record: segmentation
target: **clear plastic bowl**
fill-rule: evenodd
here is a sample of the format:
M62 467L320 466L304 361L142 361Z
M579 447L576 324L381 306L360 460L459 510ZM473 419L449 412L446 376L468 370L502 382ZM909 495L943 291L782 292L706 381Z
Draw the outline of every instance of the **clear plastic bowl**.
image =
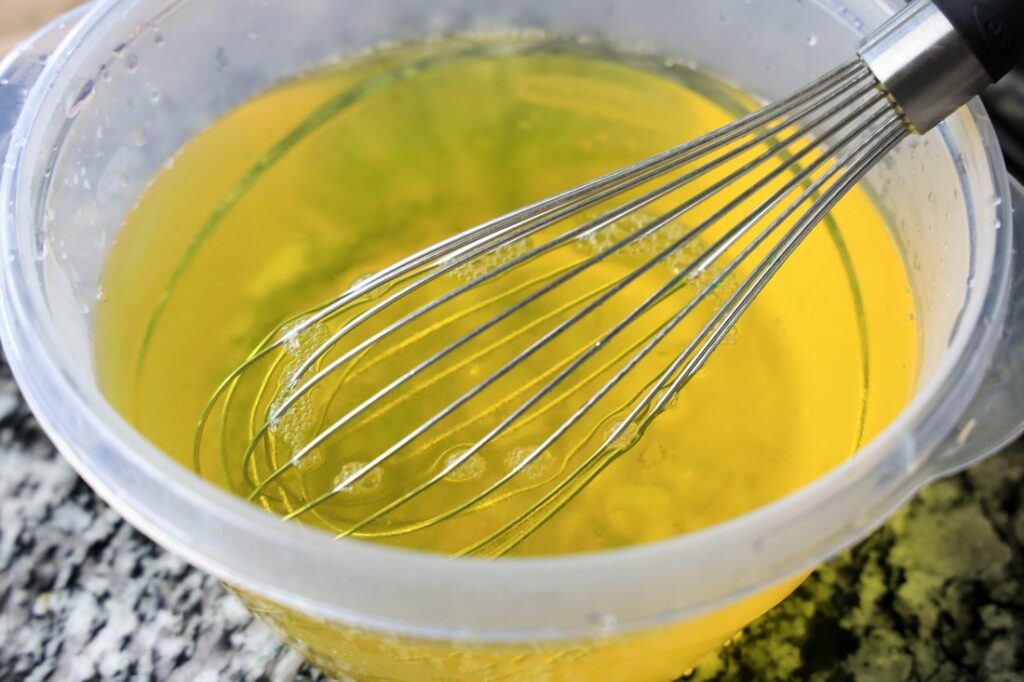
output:
M10 142L0 184L3 340L9 362L39 420L68 460L101 495L146 534L232 586L312 658L336 675L368 679L477 679L494 675L548 679L668 679L782 597L809 569L868 533L927 481L950 473L994 451L1021 432L1024 361L1024 270L1012 253L1024 235L1024 225L1012 228L1010 185L985 111L973 103L927 137L902 144L867 180L905 252L920 313L922 371L914 400L890 426L838 469L784 499L723 524L651 545L572 557L457 561L330 537L312 529L284 523L201 480L144 440L106 403L95 382L91 350L91 313L105 256L125 214L151 178L185 141L240 101L297 72L386 43L457 33L539 31L566 36L589 36L692 63L769 99L784 94L853 54L860 36L891 13L898 3L878 0L707 0L343 0L234 0L100 0L48 27L0 63L0 150Z

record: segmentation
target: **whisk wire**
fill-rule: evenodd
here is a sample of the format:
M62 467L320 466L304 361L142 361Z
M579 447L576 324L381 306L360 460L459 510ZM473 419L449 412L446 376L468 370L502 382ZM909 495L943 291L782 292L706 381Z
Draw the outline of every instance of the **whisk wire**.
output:
M827 176L812 185L721 272L676 314L635 357L526 457L483 491L453 508L441 518L448 518L469 508L516 476L549 448L612 389L724 279L828 179L841 166L837 164ZM541 401L548 393L641 316L688 279L700 265L700 260L687 265L661 288L598 340L553 379L466 451L454 458L438 473L339 535L350 534L404 504L434 485L478 453L511 424ZM873 119L847 135L830 150L798 174L704 253L717 258L759 220L830 158L858 138L874 123ZM638 277L718 220L749 197L744 194L631 273L629 277ZM604 302L598 298L551 334L563 332ZM632 413L623 420L600 450L622 436L622 431L639 416ZM832 128L836 131L878 102L876 98ZM343 490L350 482L341 480L336 488L313 502L314 506ZM684 353L688 356L711 327L707 326ZM502 368L510 368L525 359L518 355ZM399 443L407 442L421 434L415 430ZM798 153L783 168L788 168L804 154ZM434 417L438 421L451 413L444 410ZM761 189L756 185L747 191L755 195ZM437 422L428 420L423 427ZM534 345L546 343L546 337Z
M508 238L512 241L529 235L522 228L554 211L548 218L533 225L533 231L546 227L672 170L705 153L724 146L785 112L786 117L719 161L723 163L799 121L820 103L853 86L875 87L870 74L861 64L854 62L839 67L806 90L797 92L719 130L581 186L493 220L454 236L364 279L334 301L288 320L288 334L270 334L240 367L222 382L201 413L193 451L200 452L203 431L213 405L246 370L286 343L289 334L296 334L341 312L375 287L392 286L415 274L416 269L443 255L449 262L432 274L372 307L340 329L308 358L296 372L296 376L304 376L311 365L347 333L405 296L450 272L479 252L495 245L493 239L510 230L520 230ZM697 177L689 174L657 192L648 194L646 203L638 201L622 207L620 217L657 199ZM316 383L313 377L278 404L266 423L278 418ZM529 258L523 257L452 293L440 304L525 262ZM548 245L548 251L598 227L591 224L583 226L560 241ZM455 258L459 249L473 244L475 235L490 233L489 237L459 259ZM827 113L833 113L865 93L863 89L848 94ZM320 374L324 375L352 357L343 358ZM535 250L534 257L545 251Z
M240 458L248 499L268 501L272 486L285 519L297 519L355 487L399 455L419 457L471 428L480 432L397 493L348 519L328 521L338 536L394 537L426 529L532 490L541 490L524 507L454 553L497 556L517 546L584 490L597 475L628 450L706 362L784 262L842 196L908 131L868 68L857 59L834 70L814 84L721 129L620 170L456 234L364 278L336 298L289 319L269 335L219 387L201 414L194 443L198 467L206 428L219 404L219 444L224 468L236 402L248 401L243 423L247 441ZM296 491L284 476L334 439L346 437L455 380L468 368L494 355L499 365L392 436L363 463L353 458L323 491ZM390 516L456 473L495 444L554 411L558 423L478 489L428 514ZM673 273L615 321L463 421L454 416L495 389L539 354L634 287L645 287L655 268L671 261ZM677 351L668 352L671 361L616 399L616 393L697 312L760 252L767 251ZM514 324L530 307L617 258L633 253L657 234L668 239L630 268L551 306L521 325ZM613 238L571 264L547 269L489 294L500 278L543 263L542 258L607 233ZM319 393L315 425L283 440L275 429L295 410L309 410L314 390L330 385L326 399ZM564 451L558 468L538 480L524 481L525 473L557 445ZM598 406L609 400L620 403L611 414L622 417L601 435L602 419L585 426ZM410 365L375 385L373 372L412 352ZM417 359L415 348L434 339L439 330L451 330L455 337ZM654 315L691 283L694 291L662 320ZM288 355L311 330L318 330L311 350ZM346 394L345 386L370 379L366 394ZM460 308L457 301L471 292L485 292ZM242 382L258 372L258 381L242 390ZM638 339L622 339L631 328L640 330ZM670 200L651 217L643 212ZM337 319L333 332L318 325ZM495 263L485 259L495 253L507 253ZM505 325L510 333L487 340ZM417 330L417 321L441 318ZM620 229L627 218L634 221L624 234Z
M850 168L825 195L818 199L812 207L765 258L705 327L694 342L678 355L644 397L611 431L591 455L572 472L517 517L478 542L457 552L456 556L475 554L507 533L517 529L518 534L513 542L506 543L488 555L495 556L508 552L534 532L627 449L611 447L622 436L629 424L638 424L641 434L654 417L661 412L672 398L700 368L723 339L725 333L745 311L765 285L817 223L832 209L837 201L886 153L907 134L903 123L891 121L878 128L881 142L866 150L858 150L844 156L828 174L819 180L801 196L795 204L802 204L848 163ZM563 499L558 506L548 511L539 522L526 527L527 520L538 514L564 490L574 483L577 488ZM710 334L710 338L690 360L666 390L661 390L699 343ZM762 241L781 224L781 218L764 230L758 241ZM748 249L715 279L720 278L753 250ZM677 324L688 312L681 311L666 327ZM647 412L650 403L660 391L660 397L654 407ZM715 284L708 284L700 295L705 295ZM611 381L620 380L627 370L623 371ZM660 339L648 344L652 349ZM539 447L550 447L550 442Z
M607 301L752 197L761 192L763 188L817 148L815 141L809 141L789 158L782 161L771 171L669 247L631 272L613 287L525 349L482 382L467 391L358 470L338 483L334 489L315 499L295 513L300 514L354 484L423 433L503 377L517 365L598 308ZM595 264L608 258L640 239L666 226L719 192L731 186L740 178L779 153L774 146L702 192L603 251L591 257L457 340L394 380L364 402L341 417L296 452L290 463L296 463L370 406L383 398L412 378L465 345L478 336ZM825 137L841 130L884 99L880 93L832 125L826 132ZM761 211L766 211L783 198L802 177L788 185L762 204ZM658 301L648 299L616 329L624 328ZM796 131L779 143L780 147L800 138L805 132ZM350 351L319 373L325 376L336 368L335 363L350 355ZM475 446L460 458L460 464L481 449ZM315 376L296 392L316 384L323 376ZM502 422L486 441L503 430L506 422ZM672 280L673 286L679 280L678 276ZM812 168L824 162L819 159ZM666 286L659 294L668 293ZM268 480L277 478L273 473Z
M441 296L427 305L420 307L337 358L303 383L269 415L269 420L279 418L281 414L326 376L350 360L353 356L454 299L550 251L612 224L680 188L763 143L774 135L798 122L807 111L797 116L792 116L761 133L746 143L686 174L620 207L563 234ZM296 376L303 376L313 364L346 335L406 296L447 274L471 259L464 258L445 262L438 269L368 309L344 325L311 354L296 371ZM869 84L849 93L810 121L806 127L810 130L867 94L875 86ZM804 134L798 131L791 134L764 152L749 165L754 166L775 156L787 145ZM676 209L685 212L721 190L744 173L738 171L693 200L694 204ZM614 196L633 187L625 184L614 187ZM499 248L511 242L507 241L496 245L490 242L478 248ZM524 239L530 233L516 233L510 240ZM558 221L579 212L567 209ZM594 263L580 265L581 272ZM659 225L651 227L648 233L658 229ZM645 237L645 233L637 235L636 240ZM551 287L565 283L561 281Z
M304 325L309 326L325 320L340 307L354 301L374 287L442 257L451 257L459 249L476 242L482 237L493 237L508 229L541 217L545 214L570 207L574 202L607 191L613 196L628 188L638 178L652 179L658 175L643 175L647 172L661 174L668 172L687 160L722 146L752 131L786 111L796 114L806 113L817 102L858 83L874 80L871 74L858 60L836 67L806 89L795 92L719 129L644 160L574 188L498 217L443 240L371 275L327 305Z

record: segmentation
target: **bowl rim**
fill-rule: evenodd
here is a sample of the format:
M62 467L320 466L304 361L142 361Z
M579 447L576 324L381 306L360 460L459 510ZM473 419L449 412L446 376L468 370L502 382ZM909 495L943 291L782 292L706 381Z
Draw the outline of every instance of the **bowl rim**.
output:
M988 281L976 282L973 296L981 302L967 314L938 370L887 428L843 463L810 484L767 505L705 529L645 545L568 556L453 561L440 556L349 540L334 541L325 531L288 524L218 488L172 460L131 428L95 391L81 385L67 369L59 336L48 320L42 290L32 278L36 265L18 226L34 223L29 181L41 134L35 122L59 101L78 52L87 49L90 41L150 6L180 7L189 0L98 0L62 40L32 88L13 131L0 188L0 245L7 259L0 284L1 334L9 364L30 406L50 438L83 478L130 523L192 564L248 592L319 617L421 637L495 641L573 637L595 632L622 631L700 615L811 569L816 563L863 537L932 476L925 459L912 454L932 449L946 433L934 425L953 425L979 387L1000 334L1010 283L1012 231L1001 230ZM873 492L862 511L839 529L820 528L813 544L789 531L806 528L796 521L828 507L858 484L864 489L870 481ZM961 116L980 136L995 193L1009 198L1008 181L993 131L979 103L973 102ZM730 574L716 557L728 550L759 559L763 565ZM1003 225L1011 225L1009 200L996 210ZM688 580L703 583L667 593L660 589ZM618 620L593 619L594 614L615 613ZM634 600L639 582L650 596ZM225 546L223 532L237 534ZM176 508L182 513L175 518L165 511ZM251 561L263 551L264 562ZM893 476L893 462L903 467ZM340 571L348 580L332 579Z

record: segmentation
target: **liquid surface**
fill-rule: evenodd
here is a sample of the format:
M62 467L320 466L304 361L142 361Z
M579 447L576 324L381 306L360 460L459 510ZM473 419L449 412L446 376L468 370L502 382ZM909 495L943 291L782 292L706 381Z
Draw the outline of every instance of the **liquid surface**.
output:
M705 318L695 315L563 439L548 449L538 445L612 372L596 357L561 388L577 391L562 401L558 391L486 448L444 471L572 358L693 261L712 236L688 244L445 421L382 467L339 491L335 489L406 432L492 374L580 303L597 298L606 283L623 277L708 216L697 212L624 249L443 362L429 369L331 440L290 462L317 433L420 358L429 357L508 305L518 290L604 251L676 203L655 203L467 296L458 310L480 310L467 318L451 312L424 319L410 334L372 345L343 377L292 404L273 420L252 455L246 455L249 434L312 373L300 371L317 347L374 300L361 300L348 316L296 328L294 317L340 294L367 275L455 232L711 131L754 106L748 98L698 73L641 58L614 58L575 45L498 41L491 43L441 43L386 52L288 83L241 106L190 142L144 194L112 248L96 320L97 366L108 398L137 428L163 450L224 488L247 496L279 468L282 472L253 499L267 509L342 534L411 488L436 475L438 484L397 511L358 528L355 535L427 550L457 553L476 546L548 493L609 433L626 443L601 473L543 522L498 538L482 553L558 554L651 542L729 519L792 492L836 466L893 419L910 395L917 364L913 303L903 265L882 217L863 191L854 189L789 260L707 363L641 435L622 423L622 407L699 332ZM242 416L214 411L197 458L193 456L196 423L217 387L280 324L286 331L275 361L231 394ZM551 237L544 234L455 270L421 293L424 300L488 273ZM601 350L610 361L648 339L656 323L694 297L688 284L653 309L654 320L638 322ZM512 484L455 520L415 527L468 500L514 469ZM743 265L701 308L711 315L750 267ZM352 345L397 319L397 312L368 326ZM693 282L704 285L722 270L713 268Z

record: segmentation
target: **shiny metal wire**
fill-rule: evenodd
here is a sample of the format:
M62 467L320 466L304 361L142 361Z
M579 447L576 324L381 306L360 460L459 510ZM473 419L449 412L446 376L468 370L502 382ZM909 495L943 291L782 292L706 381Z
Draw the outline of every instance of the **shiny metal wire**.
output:
M703 366L782 265L850 188L909 131L869 70L858 60L840 67L800 91L708 135L611 174L454 235L365 278L333 300L293 318L274 331L219 387L202 414L194 439L196 468L203 466L205 449L214 448L232 487L290 520L314 514L339 536L398 537L426 531L514 496L530 496L507 517L497 517L470 542L451 550L458 555L498 556L512 550L550 519L631 446ZM463 377L476 358L510 351L486 376L370 453L348 459L331 486L312 492L290 478L314 457L348 442L350 431L431 394L451 378ZM558 415L557 423L506 469L439 512L412 514L408 509L505 437L540 421L541 414ZM618 278L602 282L523 325L522 316L659 232L672 238ZM366 386L343 410L335 404L349 393L368 353L398 354L449 328L461 330L377 385ZM504 288L498 284L543 262L544 258L634 218L633 229L598 251ZM596 336L578 331L618 295L661 272L654 269L672 259L673 269L627 313ZM340 499L390 466L417 469L407 483L382 498L347 505ZM654 359L697 310L705 311L730 281L727 296L668 361ZM480 432L448 458L417 460L418 455L469 423ZM317 424L296 443L284 443L274 428L298 411ZM489 396L531 361L546 369L496 402ZM605 404L641 367L646 371L642 385L613 416ZM532 467L560 447L567 451L544 484L524 483ZM286 353L297 337L334 325L295 359ZM642 337L610 359L608 349L646 323ZM650 314L677 299L682 289L693 292L655 325ZM495 263L465 279L451 277L490 257ZM674 206L651 217L644 212L682 194ZM605 424L611 416L619 417L603 436L595 436L593 424ZM248 441L242 453L230 447L235 431ZM571 353L557 350L566 339L579 339ZM489 286L498 292L477 302L471 298ZM445 324L424 322L446 310Z

